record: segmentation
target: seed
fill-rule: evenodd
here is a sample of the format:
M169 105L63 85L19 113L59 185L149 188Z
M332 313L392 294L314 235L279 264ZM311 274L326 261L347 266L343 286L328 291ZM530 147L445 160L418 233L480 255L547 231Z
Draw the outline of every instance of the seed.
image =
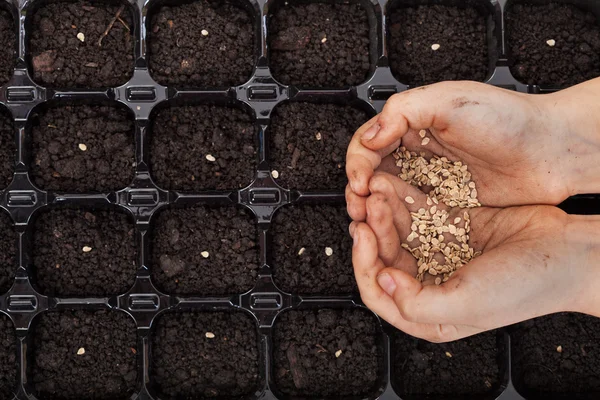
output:
M322 134L319 132L318 131L315 135L316 140L319 141L322 139Z
M421 130L419 131L419 135L421 138L425 138L426 134L426 130Z
M87 150L87 146L85 144L81 143L78 146L78 147L81 151L85 151Z
M335 357L338 358L341 356L342 352L342 350L337 350L335 353Z
M204 258L208 258L209 256L209 252L207 251L203 251L202 250L201 255Z
M462 218L458 217L453 220L455 221L453 221L455 225L459 223L460 223L461 219Z
M300 256L304 253L306 249L303 247L298 251L298 255Z
M206 157L207 160L213 162L217 161L216 160L216 158L210 154L207 154Z
M422 140L421 144L422 146L426 146L430 141L430 138L426 137Z
M554 47L556 43L557 42L553 39L550 39L546 41L547 45L551 47Z
M212 339L215 338L215 334L211 332L206 332L205 334L206 338Z
M448 358L452 358L452 354L449 352L445 352L445 354Z
M80 32L79 32L76 37L78 37L76 38L82 42L86 41L85 40L85 36L84 33Z
M435 285L440 285L442 282L442 278L438 277L435 280Z
M88 246L84 246L82 249L82 251L86 253L92 251L92 248Z
M411 196L407 196L405 199L405 201L409 204L414 204L415 201L414 200Z
M81 355L85 354L85 349L82 347L78 349L77 354L77 355Z
M209 32L207 30L203 29L202 31L201 29L201 34L204 36L208 36L209 34Z
M562 346L558 345L560 346L557 346L556 350L558 353L562 353L563 349L562 350Z
M321 39L321 43L326 43L327 39L326 37L325 37Z
M441 47L440 44L433 44L431 47L432 50L435 51L436 51Z
M326 247L325 249L325 253L328 257L329 256L333 255L333 249L330 247Z
M279 172L277 170L273 170L271 173L272 177L275 179L277 179L279 176Z

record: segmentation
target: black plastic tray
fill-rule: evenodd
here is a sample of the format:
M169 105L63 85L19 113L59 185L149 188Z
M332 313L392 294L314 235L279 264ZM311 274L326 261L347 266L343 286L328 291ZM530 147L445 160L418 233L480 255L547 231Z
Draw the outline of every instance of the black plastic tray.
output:
M18 271L13 287L0 297L0 311L10 316L17 330L20 371L17 399L34 399L32 388L27 378L27 347L31 340L30 325L36 315L47 310L79 308L88 309L119 309L135 318L138 329L138 389L132 398L143 400L158 398L152 393L149 370L151 353L149 346L153 322L157 315L168 310L244 310L255 317L260 343L259 373L260 388L250 399L278 399L273 391L271 368L272 326L279 313L289 308L363 307L358 294L347 296L300 296L283 292L272 283L272 266L267 264L270 243L267 239L271 217L279 207L292 203L344 203L343 192L303 192L282 189L271 179L267 145L271 110L286 100L341 103L361 105L374 113L380 111L388 97L409 88L393 77L388 66L387 17L390 0L363 0L372 27L371 48L372 70L367 81L359 86L340 90L304 89L282 85L272 78L268 67L267 16L279 0L240 0L254 13L256 29L256 66L252 79L240 86L220 89L186 90L158 85L149 75L146 56L147 11L160 5L161 1L131 0L128 5L132 12L135 41L135 74L125 85L105 90L57 90L41 87L31 79L26 41L30 14L42 1L7 0L5 4L18 22L18 58L12 80L0 88L0 103L11 111L14 122L17 150L14 180L0 195L0 206L11 214L18 233ZM149 230L153 213L166 206L196 204L244 205L254 212L258 224L261 266L255 287L249 292L226 297L171 296L160 292L150 282L149 264ZM59 193L43 191L33 185L28 176L30 158L28 119L33 109L47 102L65 100L78 101L89 100L101 102L115 100L127 106L135 116L136 175L130 186L117 192L94 194ZM259 131L259 161L255 180L243 190L188 193L162 190L154 184L149 174L147 136L151 114L157 105L166 101L190 102L199 101L245 105L253 110ZM89 207L112 205L128 210L135 219L139 266L135 283L127 293L105 298L55 298L45 296L36 291L30 280L32 270L30 217L40 209L61 204L81 205ZM513 78L509 70L509 60L505 51L503 11L507 2L503 0L472 0L488 14L488 32L491 63L487 83L509 89L529 93L551 92L560 88L524 85ZM501 387L486 398L521 399L511 381L510 336L503 329L499 335L503 350L499 357L504 375ZM382 384L374 398L399 399L391 384L390 334L394 329L383 322L381 338L384 352ZM576 213L600 213L600 196L588 195L571 199L564 205L568 211ZM569 0L594 12L600 17L600 2L593 0ZM406 4L461 4L459 0L425 1L406 0Z

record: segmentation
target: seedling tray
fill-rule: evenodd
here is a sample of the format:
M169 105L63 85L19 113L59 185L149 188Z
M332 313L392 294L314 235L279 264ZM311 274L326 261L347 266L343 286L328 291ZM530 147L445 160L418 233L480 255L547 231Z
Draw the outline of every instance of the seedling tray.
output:
M33 14L45 1L8 0L2 3L15 20L17 58L11 80L0 88L0 104L9 111L13 125L16 154L12 180L0 193L0 206L15 224L15 276L7 281L7 289L0 297L0 312L11 318L1 326L13 325L16 337L15 352L2 361L4 379L9 379L11 362L15 364L15 394L5 397L20 400L48 397L42 393L53 389L47 386L37 394L31 348L51 345L38 342L40 336L73 345L78 337L93 335L93 315L85 312L100 311L99 320L112 313L130 316L113 328L119 332L136 331L127 343L132 353L122 359L123 367L106 379L106 393L89 393L89 398L127 398L145 400L162 398L157 388L156 377L175 375L184 382L204 373L214 375L213 366L219 364L225 372L244 370L237 378L245 392L225 394L209 388L195 394L200 397L263 399L311 398L448 399L465 398L514 400L524 398L512 383L511 332L505 328L482 339L481 346L493 348L497 380L489 383L489 391L480 395L459 394L399 396L405 391L397 376L395 359L404 350L396 345L396 330L365 309L356 290L346 295L330 294L326 285L321 293L301 294L280 290L273 263L273 247L277 240L272 224L276 211L285 206L344 206L343 190L337 187L302 190L282 188L272 174L270 147L271 117L273 109L282 103L306 102L351 105L372 116L381 110L387 98L410 87L395 78L389 66L390 42L390 14L396 5L411 6L426 4L462 5L463 1L362 0L368 20L370 69L366 80L356 86L337 88L284 86L272 76L269 66L269 23L272 13L285 4L283 0L238 0L238 4L249 11L253 21L255 66L248 81L240 86L187 88L160 85L150 76L148 54L151 16L165 2L140 0L123 3L131 17L134 69L130 80L121 86L100 89L44 87L34 81L29 43ZM133 148L135 175L128 186L118 191L80 193L41 189L33 183L32 114L57 105L80 104L118 104L133 116L135 134ZM166 190L153 181L150 140L152 122L165 104L177 106L208 103L250 111L252 124L257 128L253 178L240 187L223 190ZM117 242L129 242L134 250L135 276L122 292L97 296L104 288L90 288L86 295L84 282L71 283L66 296L48 295L50 282L38 283L34 262L41 245L36 239L36 223L40 215L73 208L87 210L116 210L126 215L132 230L124 229L119 221L97 222L102 213L85 218L98 229L118 229ZM151 241L157 224L173 227L163 210L191 209L195 206L219 206L244 209L250 223L235 212L209 216L193 212L180 217L182 225L187 217L200 223L231 220L245 224L243 229L255 233L253 244L240 239L240 246L256 247L256 261L251 256L234 267L253 264L252 280L236 282L234 289L220 285L217 274L210 276L211 290L199 276L198 285L170 287L153 269ZM368 370L360 372L372 378L373 388L355 397L337 388L308 395L306 368L287 371L282 362L298 363L300 349L287 341L297 333L287 325L295 320L314 328L296 331L308 338L318 334L317 327L336 328L336 321L343 321L345 331L336 334L355 343L353 352L369 353ZM528 85L514 79L510 72L511 60L505 34L505 10L514 2L502 0L472 0L467 2L486 16L488 66L485 83L524 93L548 93L562 88L550 85ZM176 362L187 354L175 349L168 340L215 344L206 324L221 329L242 348L253 348L226 363L201 352L191 354L196 358L205 358L204 371L178 371ZM569 213L600 213L600 195L582 195L570 199L562 205ZM594 13L600 20L600 3L593 0L560 1L575 4ZM134 384L133 393L120 393L114 383L119 376ZM166 277L178 268L178 259L162 259ZM328 358L337 344L324 345L318 353ZM179 321L186 329L175 329L163 316ZM283 389L294 385L304 386L305 394ZM76 321L77 329L66 336L68 321ZM105 339L98 348L111 352L111 341ZM335 283L342 288L353 287L347 278ZM336 363L353 362L342 352ZM595 398L593 393L577 393L579 397ZM195 233L210 238L216 231ZM97 332L111 336L106 326ZM157 367L154 356L166 364ZM240 314L252 321L237 321ZM180 398L194 397L182 391ZM11 242L1 248L10 252ZM71 385L87 385L85 380ZM575 398L566 392L562 398ZM330 251L345 251L343 246ZM86 350L76 349L81 357ZM52 220L43 223L52 228ZM530 1L538 5L547 1ZM60 393L49 398L62 398Z

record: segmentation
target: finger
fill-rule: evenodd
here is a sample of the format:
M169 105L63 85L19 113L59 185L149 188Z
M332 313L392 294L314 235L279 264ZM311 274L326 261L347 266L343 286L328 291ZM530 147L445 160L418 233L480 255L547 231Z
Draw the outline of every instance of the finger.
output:
M411 263L416 275L416 264L413 257L405 258L400 256L407 253L401 250L401 243L400 238L393 221L393 213L391 208L385 195L375 192L368 197L367 202L367 223L375 235L378 246L378 254L385 266L401 266L402 262Z
M392 211L392 219L398 235L403 240L410 234L411 216L404 198L401 199L396 190L392 181L394 177L389 174L377 172L370 181L369 188L372 193L381 193L386 199Z
M385 173L379 173L370 181L370 191L378 191L383 192L391 196L394 194L402 201L409 212L417 212L421 208L428 208L429 206L427 200L429 196L417 187L413 186L399 178L398 176Z
M367 197L359 196L353 192L349 185L346 185L345 195L347 207L347 211L350 217L354 221L366 221L366 203Z

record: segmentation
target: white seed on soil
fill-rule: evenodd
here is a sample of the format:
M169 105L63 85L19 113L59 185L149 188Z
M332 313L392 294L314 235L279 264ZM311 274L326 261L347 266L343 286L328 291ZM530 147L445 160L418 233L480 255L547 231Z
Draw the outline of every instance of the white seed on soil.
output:
M76 38L82 42L86 41L85 40L85 36L84 33L80 32L79 32L76 37L78 37Z
M306 249L303 247L298 251L298 255L300 256L304 253Z
M209 154L207 154L206 157L207 160L211 162L215 162L216 160L217 159L213 156Z
M279 172L277 170L273 170L271 173L272 177L275 179L277 179L279 176Z
M410 196L408 196L405 198L405 202L409 204L414 204L415 200Z
M81 151L85 151L87 150L87 146L85 144L81 143L78 146L78 147Z
M452 358L452 354L449 352L445 352L445 354L448 358Z
M562 350L562 346L558 345L560 346L557 346L556 350L558 353L562 353L563 349Z
M325 37L321 39L321 43L326 43L327 39L326 37Z
M422 146L426 146L430 141L430 138L426 137L422 140L421 144Z
M425 138L427 131L425 130L421 130L419 131L419 135L421 138Z
M330 247L326 247L325 249L325 253L328 257L332 255L333 255L333 249Z
M556 43L557 42L553 39L550 39L546 41L547 45L551 47L554 47Z
M338 358L341 356L342 352L342 350L337 350L335 353L335 357Z
M209 252L207 251L203 251L202 250L201 255L204 258L208 258L209 256Z
M215 338L215 334L211 332L206 332L206 335L205 333L206 338L212 339Z
M319 132L317 132L315 136L316 140L319 141L322 139L322 134Z
M77 352L77 355L81 355L85 354L85 350L82 346L82 348L79 348Z
M202 31L201 29L201 34L204 36L208 36L209 34L209 32L207 30L203 29Z
M82 249L82 251L86 253L92 251L92 248L88 246L84 246Z
M441 47L440 44L433 44L431 47L432 50L435 51L436 51Z

